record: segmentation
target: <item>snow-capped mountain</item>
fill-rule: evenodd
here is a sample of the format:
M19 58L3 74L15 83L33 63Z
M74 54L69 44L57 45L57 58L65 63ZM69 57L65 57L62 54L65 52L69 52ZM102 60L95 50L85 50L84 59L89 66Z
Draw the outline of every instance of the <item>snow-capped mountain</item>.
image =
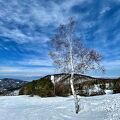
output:
M7 78L3 78L5 79L0 79L0 91L1 95L3 93L9 92L7 91L12 91L18 89L24 85L24 84L28 82L24 81L23 81L15 79Z

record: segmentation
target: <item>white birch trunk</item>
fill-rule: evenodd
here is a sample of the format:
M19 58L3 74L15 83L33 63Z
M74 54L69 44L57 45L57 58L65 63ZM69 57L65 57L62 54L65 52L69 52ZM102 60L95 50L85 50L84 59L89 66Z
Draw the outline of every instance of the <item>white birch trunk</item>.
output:
M75 105L75 112L78 113L79 111L79 104L78 103L79 101L77 97L76 93L74 89L73 78L74 80L74 74L71 74L70 82L72 93L74 97Z
M53 74L51 77L51 80L54 86L54 96L56 96L55 87L56 87L55 84L55 79Z
M71 69L71 73L70 84L72 93L74 97L75 105L75 109L76 115L79 111L79 106L78 101L79 103L77 96L76 92L75 92L73 80L74 80L74 69L73 56L72 44L72 40L70 39L69 38L70 42L70 61Z

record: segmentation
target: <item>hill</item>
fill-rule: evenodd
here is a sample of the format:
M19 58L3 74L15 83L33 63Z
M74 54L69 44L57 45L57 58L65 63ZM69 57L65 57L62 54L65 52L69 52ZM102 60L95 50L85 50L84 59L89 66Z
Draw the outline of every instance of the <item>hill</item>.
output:
M52 82L49 78L45 77L37 80L33 80L33 81L26 84L21 88L19 94L22 95L32 95L30 96L36 95L44 97L53 96L54 96L54 86Z
M70 78L70 74L66 74L62 73L64 74L58 74L48 75L40 79L36 80L33 81L23 86L20 91L20 94L25 95L32 95L30 96L37 95L42 96L44 97L57 95L58 96L66 96L71 95L70 83L69 82ZM75 89L77 93L78 94L84 96L102 95L107 93L108 91L112 93L120 93L120 80L119 78L115 79L96 78L88 76L77 74L75 74L74 77L74 83ZM53 78L54 78L54 80L50 79Z

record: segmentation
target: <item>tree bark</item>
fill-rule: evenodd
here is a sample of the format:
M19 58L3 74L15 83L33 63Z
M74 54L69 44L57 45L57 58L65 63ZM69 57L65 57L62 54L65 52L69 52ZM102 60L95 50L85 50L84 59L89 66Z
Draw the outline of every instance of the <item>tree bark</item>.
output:
M79 99L78 101L77 95L75 91L73 82L74 76L74 74L72 72L70 80L71 90L74 97L75 107L75 111L77 115L79 111L79 103L78 105Z
M79 103L76 92L75 91L73 82L74 78L74 69L73 56L73 49L72 45L73 45L72 35L71 33L69 38L70 48L70 58L71 72L71 76L70 80L71 90L74 97L75 107L75 111L77 115L79 111L79 106L78 101Z

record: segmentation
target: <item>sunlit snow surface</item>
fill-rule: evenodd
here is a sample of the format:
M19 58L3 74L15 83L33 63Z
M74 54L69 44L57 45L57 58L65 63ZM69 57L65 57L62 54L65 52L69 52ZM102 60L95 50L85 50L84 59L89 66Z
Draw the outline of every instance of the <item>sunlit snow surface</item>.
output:
M42 98L35 96L36 97L20 96L8 96L0 97L0 120L120 120L120 94L115 94L117 95L107 95L92 97L84 97L80 98L81 108L81 112L80 110L79 114L75 114L74 109L74 101L72 96L70 97L56 97Z

